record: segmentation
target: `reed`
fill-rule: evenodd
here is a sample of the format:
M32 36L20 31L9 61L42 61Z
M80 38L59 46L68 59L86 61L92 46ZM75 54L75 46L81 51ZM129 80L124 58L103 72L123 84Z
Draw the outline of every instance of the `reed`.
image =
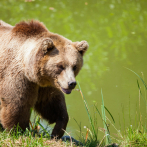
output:
M86 111L89 119L90 127L91 128L87 128L87 130L85 138L82 140L85 140L85 145L92 146L100 145L102 146L111 144L111 139L109 130L108 125L106 119L107 121L106 113L105 115L105 110L106 110L112 119L115 124L115 121L112 115L109 110L108 110L104 104L104 102L102 90L101 91L102 102L101 109L101 114L100 111L99 112L98 108L95 104L94 107L97 113L100 117L103 122L104 128L104 133L105 133L104 137L101 142L100 140L99 142L98 137L98 129L99 129L97 125L94 124L98 124L94 121L98 121L95 118L94 119L90 113L89 107L87 102L82 91L79 83L78 82L79 89L77 89L80 93L85 106ZM104 143L104 139L105 137L105 141ZM82 134L81 136L83 136Z
M97 146L111 146L112 144L114 145L114 139L117 144L124 146L129 146L140 147L147 146L147 130L146 126L144 126L143 127L141 118L142 116L140 110L141 105L140 103L140 99L142 98L146 107L146 112L147 110L147 102L146 95L147 85L143 78L137 74L137 73L132 70L127 68L127 69L135 74L140 79L144 86L145 97L144 99L143 95L139 82L139 80L137 80L137 84L139 91L139 105L138 103L139 111L139 121L136 117L136 124L139 126L136 128L131 125L124 131L117 130L115 126L115 121L112 114L110 112L104 104L104 102L103 93L101 89L102 104L101 107L101 112L99 111L97 106L95 104L94 107L97 113L100 117L103 124L104 136L102 140L100 142L98 139L98 131L99 129L95 122L96 120L97 119L93 118L90 112L88 104L81 89L80 85L78 82L79 90L77 89L80 93L85 106L86 111L89 119L90 127L89 129L88 127L86 133L85 138L83 134L81 135L82 137L83 144L86 146L94 147ZM114 127L117 132L117 137L110 136L110 132L107 121ZM126 126L125 121L126 117L124 114L124 108L122 105L123 119L123 123L125 129ZM104 111L107 111L112 120L112 122L110 121L106 115L106 112ZM129 107L129 109L129 116L130 122L131 124L130 109ZM136 113L137 111L137 106L136 108ZM130 102L129 101L129 105L130 107ZM115 143L115 145L116 147L117 145ZM113 142L112 140L113 138Z

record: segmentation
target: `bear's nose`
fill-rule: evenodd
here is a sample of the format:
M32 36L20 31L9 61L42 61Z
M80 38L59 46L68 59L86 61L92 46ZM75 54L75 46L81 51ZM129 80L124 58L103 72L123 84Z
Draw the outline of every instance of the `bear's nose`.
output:
M77 83L75 82L77 81L70 81L72 82L68 82L68 85L69 89L74 89Z

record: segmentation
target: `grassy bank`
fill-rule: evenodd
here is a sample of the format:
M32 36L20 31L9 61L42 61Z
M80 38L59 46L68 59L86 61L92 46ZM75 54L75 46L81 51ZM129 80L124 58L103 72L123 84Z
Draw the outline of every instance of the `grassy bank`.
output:
M21 133L15 134L11 134L5 131L4 131L0 133L0 146L5 147L15 147L19 146L30 147L43 147L47 146L54 147L79 146L77 145L76 145L72 142L64 142L60 140L50 140L50 138L42 135L33 135L30 130L26 133L22 134ZM108 137L112 139L111 142L112 143L107 144L107 146L115 146L130 147L143 147L147 146L147 130L144 128L143 127L135 129L131 126L125 131L124 135L121 134L121 132L118 132L118 136L114 138L115 137L110 136ZM92 138L93 134L92 133L94 132L90 132L91 135L87 135L79 141L83 142L83 145L89 147L94 147L99 146L97 147L102 147L106 146L106 138L105 134L101 141L95 140L95 138ZM89 131L91 131L90 129ZM114 143L115 141L115 145Z
M57 141L48 139L50 138L38 137L40 136L33 137L31 134L27 136L26 135L22 135L18 137L17 135L10 135L9 133L3 132L4 133L0 133L0 146L3 147L16 147L20 146L25 147L44 147L48 146L53 147L57 146L59 147L70 146L70 143L68 143L62 142L61 140Z

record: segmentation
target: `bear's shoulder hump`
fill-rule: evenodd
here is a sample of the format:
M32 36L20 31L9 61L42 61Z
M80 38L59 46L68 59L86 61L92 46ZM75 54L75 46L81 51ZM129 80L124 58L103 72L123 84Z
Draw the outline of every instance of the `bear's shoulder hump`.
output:
M40 22L35 20L32 20L28 22L24 21L20 22L21 23L16 24L12 31L13 33L22 35L31 36L35 36L40 34L44 32L45 32L49 31L47 29L43 24L43 23Z

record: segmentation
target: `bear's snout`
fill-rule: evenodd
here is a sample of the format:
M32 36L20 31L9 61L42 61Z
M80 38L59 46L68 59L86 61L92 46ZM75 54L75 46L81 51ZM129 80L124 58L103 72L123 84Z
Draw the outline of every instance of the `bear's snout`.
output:
M69 84L68 85L69 89L74 89L77 84L76 81L71 81L67 83Z

